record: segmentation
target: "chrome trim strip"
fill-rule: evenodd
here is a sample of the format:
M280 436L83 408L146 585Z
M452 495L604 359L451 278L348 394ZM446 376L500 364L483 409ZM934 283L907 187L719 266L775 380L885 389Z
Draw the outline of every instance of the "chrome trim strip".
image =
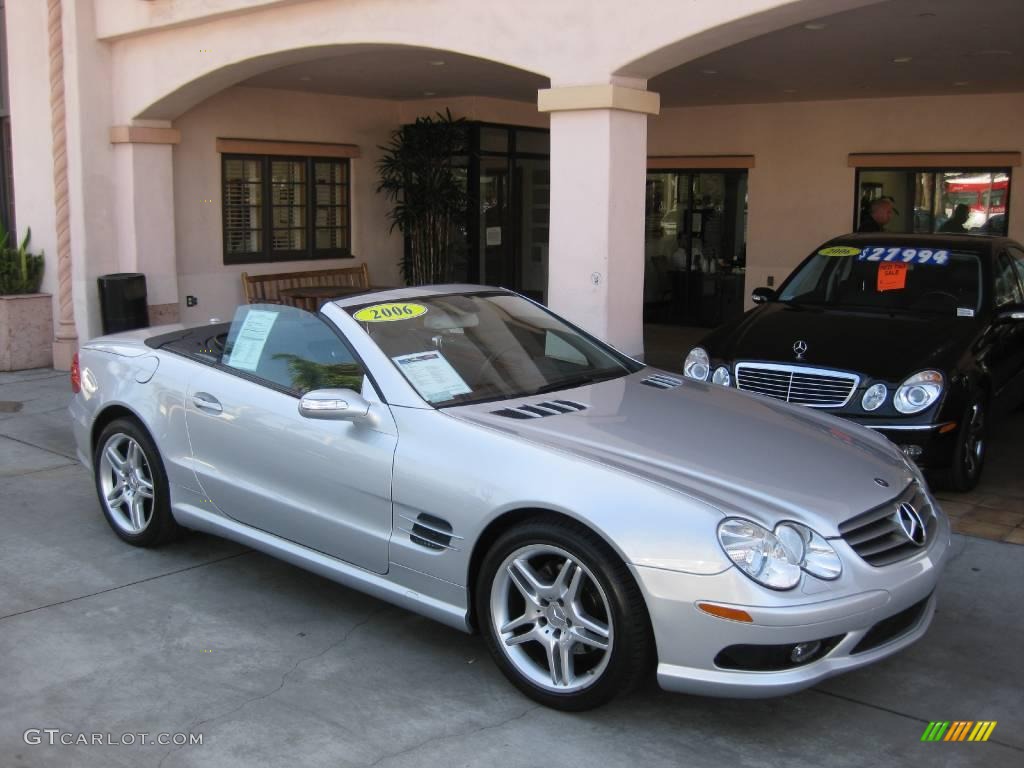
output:
M464 537L456 535L450 531L446 531L417 519L412 518L400 512L399 517L413 524L438 534L454 539L462 540Z
M953 422L945 422L945 423L929 425L887 425L859 424L870 429L879 430L904 431L924 431L937 429Z
M825 377L852 382L849 392L844 400L840 403L824 405L809 403L795 403L804 407L819 408L842 408L849 404L857 390L861 379L859 375L831 369L825 369L794 365L754 362L737 362L734 366L734 373L737 390L773 397L754 390L739 387L739 378L741 371L747 371L747 375L757 375L757 371L775 371L790 375L786 393L785 402L789 402L794 382L795 375L804 375ZM765 381L763 386L771 386L769 382ZM777 383L773 385L779 387L784 385ZM776 397L772 399L783 399Z

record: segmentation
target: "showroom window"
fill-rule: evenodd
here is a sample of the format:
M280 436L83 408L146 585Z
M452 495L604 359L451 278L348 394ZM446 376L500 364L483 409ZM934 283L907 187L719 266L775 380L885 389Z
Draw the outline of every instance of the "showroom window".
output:
M350 257L350 167L348 158L288 157L222 154L223 243L225 264L234 264Z
M931 168L925 169L859 168L857 172L854 220L854 231L858 230L869 216L873 200L889 197L893 204L893 213L884 231L896 233L928 233L939 232L996 235L1005 236L1007 231L1011 169L997 168Z

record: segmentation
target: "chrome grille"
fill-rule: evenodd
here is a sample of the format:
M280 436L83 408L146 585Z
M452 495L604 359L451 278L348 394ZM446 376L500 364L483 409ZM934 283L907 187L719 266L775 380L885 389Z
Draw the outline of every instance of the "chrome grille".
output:
M845 542L868 564L880 567L905 559L923 550L907 538L896 518L897 508L907 501L915 508L925 524L926 535L925 548L935 534L938 526L937 514L917 482L911 484L896 498L876 508L841 523L838 530Z
M859 375L837 371L768 363L736 363L736 379L738 389L756 393L796 404L820 408L835 408L847 405L859 383Z

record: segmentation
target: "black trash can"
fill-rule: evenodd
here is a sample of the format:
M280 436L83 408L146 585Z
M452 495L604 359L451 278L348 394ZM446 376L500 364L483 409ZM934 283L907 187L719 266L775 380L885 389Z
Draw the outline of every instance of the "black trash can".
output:
M105 334L149 327L146 283L144 273L116 273L100 276L98 280L102 327Z

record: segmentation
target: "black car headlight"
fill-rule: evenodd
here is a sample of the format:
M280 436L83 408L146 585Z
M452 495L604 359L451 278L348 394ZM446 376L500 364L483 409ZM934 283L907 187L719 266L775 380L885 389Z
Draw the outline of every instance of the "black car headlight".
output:
M906 379L896 391L893 401L896 410L907 415L917 413L927 408L939 399L942 393L944 381L941 373L934 370L926 370L915 374Z
M710 361L707 353L702 347L695 347L689 352L684 361L683 372L687 377L702 381L707 381L710 372Z

